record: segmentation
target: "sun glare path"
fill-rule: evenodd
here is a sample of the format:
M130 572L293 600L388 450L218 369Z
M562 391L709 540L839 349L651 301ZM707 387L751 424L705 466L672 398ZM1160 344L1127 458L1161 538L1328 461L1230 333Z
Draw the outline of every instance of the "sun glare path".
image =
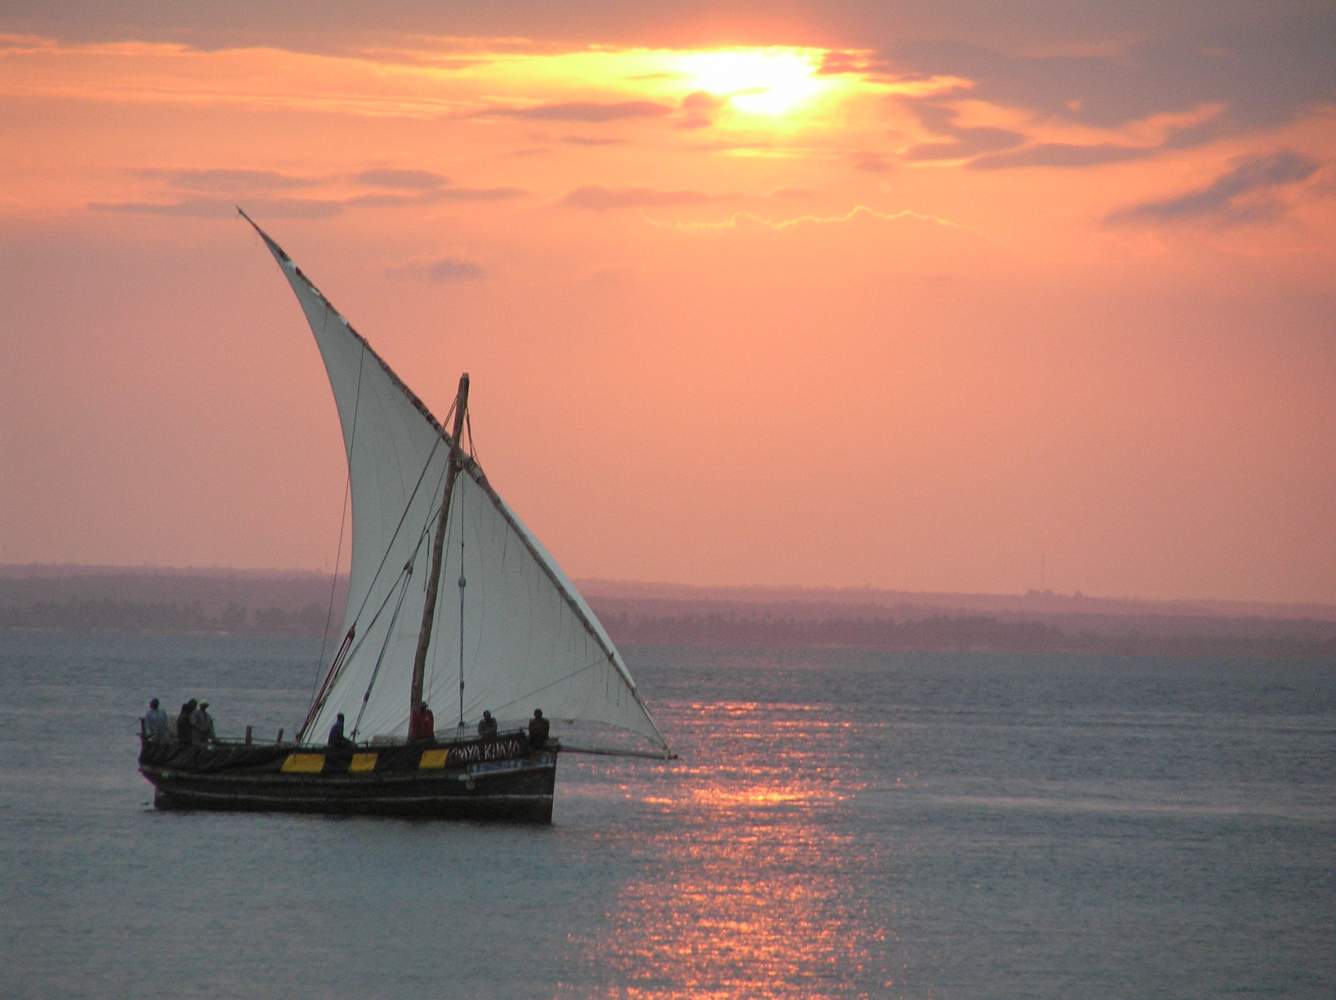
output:
M682 54L676 61L679 69L694 88L726 101L735 109L751 114L775 116L789 113L828 88L831 82L818 77L822 55L819 50L768 49L750 49L701 52Z

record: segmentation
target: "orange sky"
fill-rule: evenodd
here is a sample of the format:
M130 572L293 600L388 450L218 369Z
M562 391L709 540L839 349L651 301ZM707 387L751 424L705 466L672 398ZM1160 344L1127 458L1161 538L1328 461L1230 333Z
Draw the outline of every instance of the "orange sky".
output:
M495 484L574 577L1009 592L1040 586L1092 595L1336 601L1336 69L1336 18L1325 5L1182 4L1155 20L1098 4L959 4L685 4L630 17L625 5L495 4L463 15L412 2L373 19L362 4L284 5L239 4L225 23L210 5L113 2L0 18L0 561L329 569L335 558L344 475L336 417L315 348L279 272L232 206L242 204L439 414L468 369L479 458Z

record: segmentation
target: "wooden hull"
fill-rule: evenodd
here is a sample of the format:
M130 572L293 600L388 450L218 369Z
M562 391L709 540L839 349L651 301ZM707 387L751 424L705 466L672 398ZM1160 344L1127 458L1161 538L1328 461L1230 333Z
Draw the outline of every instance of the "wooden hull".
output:
M321 748L221 744L205 748L144 744L139 770L154 786L156 809L271 811L491 820L539 823L551 822L557 753L553 750L530 751L524 739L506 738L498 740L369 747L334 752Z

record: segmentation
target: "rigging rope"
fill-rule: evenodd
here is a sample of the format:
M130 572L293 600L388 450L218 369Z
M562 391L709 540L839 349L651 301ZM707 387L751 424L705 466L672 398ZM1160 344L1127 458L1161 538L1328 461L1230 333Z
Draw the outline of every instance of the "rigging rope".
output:
M385 639L368 682L352 731L353 738L357 736L373 688L384 660L385 655L394 632L394 628L403 605L412 571L411 559L405 566L402 572L402 581L399 588L399 597L392 615L387 625Z
M365 610L375 584L384 568L399 533L402 528L415 497L420 487L441 439L438 437L435 442L420 473L417 481L406 503L395 530L392 534L376 570L372 577L353 621L358 621Z
M378 621L394 592L392 584L381 603L363 632L349 648L343 663L339 665L337 672L332 673L325 687L312 706L309 717L313 720L328 698L342 673L344 668L358 653ZM401 572L411 577L413 564L426 536L425 530L419 534L418 542Z
M608 661L601 657L579 668L511 700L498 707L496 714L500 716L500 712L520 703L585 672Z

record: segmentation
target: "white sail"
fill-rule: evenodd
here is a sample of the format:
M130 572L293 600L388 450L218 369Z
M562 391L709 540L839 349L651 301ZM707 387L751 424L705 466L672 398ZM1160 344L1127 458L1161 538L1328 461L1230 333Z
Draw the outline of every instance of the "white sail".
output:
M297 296L323 357L341 420L350 475L352 503L352 554L345 630L355 630L349 649L318 696L302 735L318 740L340 711L360 738L407 735L411 675L430 566L430 534L440 510L450 441L443 427L271 238L256 226ZM540 707L559 733L561 721L602 723L637 734L664 751L666 744L642 702L622 658L588 605L541 545L489 485L480 468L469 458L456 481L451 500L435 622L424 675L424 697L433 709L439 732L458 721L462 623L463 719L472 725L486 708L500 720L521 720ZM460 617L461 537L464 586Z

